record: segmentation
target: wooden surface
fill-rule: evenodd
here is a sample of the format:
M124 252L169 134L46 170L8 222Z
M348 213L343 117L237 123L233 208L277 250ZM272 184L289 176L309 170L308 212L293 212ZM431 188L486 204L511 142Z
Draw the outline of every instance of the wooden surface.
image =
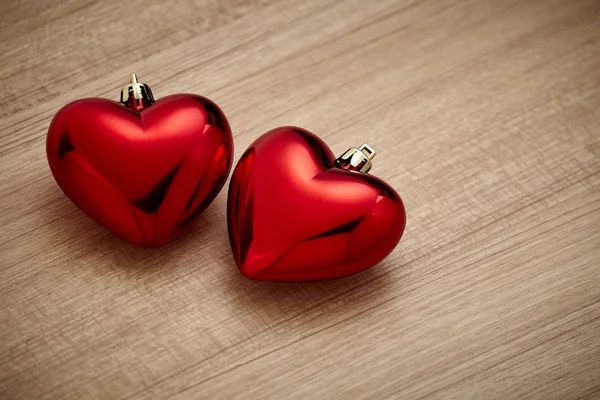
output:
M310 1L254 0L160 1L2 0L0 8L0 258L0 399L38 399L314 399L318 398L563 399L600 398L600 3L596 0L536 0ZM379 151L372 173L388 181L404 198L409 220L403 241L385 261L368 271L346 279L310 284L273 284L246 280L235 269L227 238L224 190L188 231L164 248L150 251L133 247L95 224L66 199L53 180L45 159L45 134L54 112L77 98L98 96L115 99L132 71L152 87L157 98L183 91L208 95L225 110L234 132L236 161L250 143L263 132L280 125L299 125L321 136L337 154L366 141Z

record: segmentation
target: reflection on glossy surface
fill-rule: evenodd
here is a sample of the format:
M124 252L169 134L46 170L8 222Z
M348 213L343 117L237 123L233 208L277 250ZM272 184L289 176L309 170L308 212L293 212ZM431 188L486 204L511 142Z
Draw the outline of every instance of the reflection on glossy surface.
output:
M228 197L228 224L230 240L235 260L241 272L251 279L278 281L304 281L334 278L356 273L376 264L388 255L398 243L404 230L406 218L402 202L398 194L384 182L367 174L333 167L335 158L327 146L313 134L299 128L284 127L275 129L256 140L241 158L232 176Z
M232 161L233 142L229 125L220 109L208 99L194 95L174 95L159 100L147 108L133 109L113 101L101 99L86 99L71 103L59 111L52 122L47 136L47 155L52 172L60 187L73 202L92 218L121 237L139 246L155 247L165 243L196 215L203 211L214 198L226 180Z

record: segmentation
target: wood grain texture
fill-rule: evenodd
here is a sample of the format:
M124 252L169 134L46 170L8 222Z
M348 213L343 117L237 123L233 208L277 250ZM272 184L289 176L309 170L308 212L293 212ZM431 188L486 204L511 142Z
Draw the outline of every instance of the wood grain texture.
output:
M175 1L3 0L0 6L0 358L0 399L182 399L199 398L316 399L430 398L451 399L600 399L600 3L596 0L332 0L295 2L279 0ZM205 213L180 237L162 249L146 250L133 247L95 224L64 197L46 166L44 142L50 119L61 106L80 97L116 97L132 71L152 87L156 97L184 91L206 95L221 105L233 127L237 159L258 135L278 125L298 125L317 133L338 153L366 141L379 152L372 172L400 191L408 212L408 227L398 248L380 265L350 278L310 284L273 284L245 280L235 268L227 239L224 189Z

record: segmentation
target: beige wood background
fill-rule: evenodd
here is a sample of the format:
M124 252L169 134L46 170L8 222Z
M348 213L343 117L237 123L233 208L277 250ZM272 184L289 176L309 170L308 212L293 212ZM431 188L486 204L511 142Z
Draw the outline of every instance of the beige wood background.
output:
M383 398L496 399L600 399L600 3L596 0L465 0L379 1L343 0L303 1L263 0L191 1L2 0L0 8L0 398L13 399L249 399ZM200 93L213 99L224 109L233 127L237 159L258 135L278 125L299 125L320 135L338 153L366 141L379 151L372 173L388 181L405 199L409 221L403 240L388 259L368 271L346 279L309 284L273 284L246 280L235 269L226 234L225 189L188 231L161 250L136 249L95 224L65 198L53 180L45 159L45 132L54 113L68 101L97 96L115 99L133 71L160 97L179 92Z

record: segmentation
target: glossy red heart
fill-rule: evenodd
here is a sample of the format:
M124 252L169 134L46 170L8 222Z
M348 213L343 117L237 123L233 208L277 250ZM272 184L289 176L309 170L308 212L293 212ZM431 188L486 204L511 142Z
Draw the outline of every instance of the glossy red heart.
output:
M233 142L229 125L221 110L209 100L200 96L183 94L166 97L139 111L110 100L100 99L86 99L67 104L53 119L47 136L47 154L50 167L57 182L66 195L89 216L121 237L139 246L154 247L164 244L195 216L204 210L217 194L226 180L232 161Z
M333 167L335 158L330 150L318 137L300 128L282 127L265 134L253 143L241 158L233 173L228 194L228 229L234 258L242 274L252 279L274 281L307 281L334 278L353 274L374 265L386 257L398 243L404 230L406 218L403 204L397 192L380 179L367 174Z

